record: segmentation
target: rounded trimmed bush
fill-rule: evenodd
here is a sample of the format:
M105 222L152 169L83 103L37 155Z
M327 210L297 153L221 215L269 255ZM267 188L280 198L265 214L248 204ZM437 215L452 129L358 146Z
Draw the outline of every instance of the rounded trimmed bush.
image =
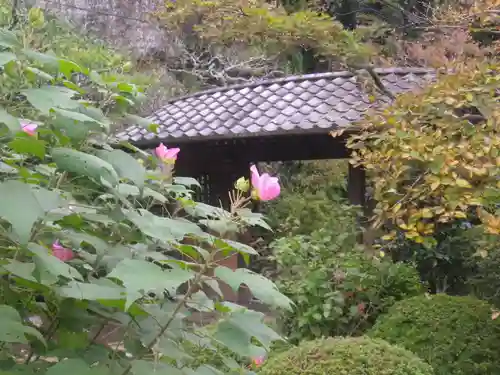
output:
M399 347L393 346L382 340L365 337L349 338L329 338L303 342L298 346L270 358L259 371L259 375L382 375L434 375L432 368L412 353Z
M439 295L414 297L398 302L390 308L387 314L381 316L369 334L371 337L383 339L401 346L413 352L433 366L436 375L500 375L500 321L491 319L492 308L488 303L472 297L460 297L437 294Z

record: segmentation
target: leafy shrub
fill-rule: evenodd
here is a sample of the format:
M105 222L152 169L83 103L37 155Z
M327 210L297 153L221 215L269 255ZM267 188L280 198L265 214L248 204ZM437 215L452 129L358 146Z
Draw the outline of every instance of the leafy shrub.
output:
M496 236L485 240L484 247L480 250L482 254L477 254L469 259L469 262L476 272L468 278L467 283L472 293L480 299L488 301L498 307L500 306L500 236ZM488 252L485 248L490 250Z
M399 96L390 108L381 108L363 120L363 130L350 138L347 146L353 150L353 163L364 166L375 182L373 196L377 203L377 224L383 224L389 221L405 232L407 238L431 247L436 241L432 237L440 224L462 218L470 218L475 209L487 233L500 235L500 207L496 206L500 200L500 191L498 187L500 136L498 125L500 118L497 93L491 88L500 84L499 63L495 55L490 61L470 61L452 66L453 74L439 75L437 82L418 93L409 93Z
M304 374L313 375L335 374L364 375L433 375L432 368L412 353L401 348L393 346L382 340L374 340L364 337L356 338L331 338L301 343L298 347L271 358L265 363L259 374L264 375L300 375Z
M157 149L154 155L125 143L128 153L112 144L111 124L127 119L151 129L149 121L129 113L144 99L143 88L126 80L117 80L45 51L34 38L37 30L30 23L22 30L0 29L1 63L4 69L0 79L0 157L0 228L2 288L0 299L0 354L4 372L52 374L62 373L95 374L179 373L179 366L187 373L218 371L191 361L190 352L183 347L186 342L199 347L210 343L223 358L227 351L243 358L263 354L280 336L263 323L263 314L224 301L222 293L211 299L204 291L220 292L218 279L237 289L244 282L261 301L277 308L290 308L290 301L278 291L272 282L250 271L241 269L234 272L217 262L220 252L228 255L240 253L245 257L256 252L250 247L229 239L221 234L255 225L267 226L262 216L247 209L250 198L239 195L230 212L193 201L190 186L198 184L194 179L174 177L172 173L176 157L162 157ZM118 342L111 342L99 333L111 329L120 333ZM208 313L211 319L211 328L196 325ZM166 215L161 217L150 211L153 206ZM74 76L79 74L86 76L84 85ZM172 252L182 253L184 261L173 257ZM26 356L17 344L23 344L27 351Z
M267 208L269 219L279 235L302 234L308 234L316 230L329 229L332 234L357 231L357 226L356 222L358 211L348 205L346 187L347 161L332 160L328 161L304 162L296 163L289 168L281 168L280 175L283 187L283 194L276 200L271 203Z
M274 256L278 269L276 281L281 291L295 302L294 311L284 315L283 329L292 341L323 336L352 335L361 333L373 323L378 315L383 312L396 301L420 293L422 289L418 274L412 265L401 263L393 263L388 260L381 260L368 256L356 243L356 237L352 234L346 233L331 237L325 230L315 232L308 236L297 236L280 238L273 243Z
M500 359L498 355L498 350L500 343L500 322L491 319L491 307L488 303L472 297L455 297L442 294L430 296L420 296L401 301L395 304L386 315L380 317L370 333L372 337L384 339L391 343L398 344L415 353L432 365L437 375L491 375L500 373Z

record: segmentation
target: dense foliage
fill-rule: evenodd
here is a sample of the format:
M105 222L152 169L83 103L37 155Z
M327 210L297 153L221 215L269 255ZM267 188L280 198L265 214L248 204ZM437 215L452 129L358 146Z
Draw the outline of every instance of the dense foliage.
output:
M422 280L429 284L429 290L433 293L445 293L453 295L466 295L471 293L482 298L488 295L492 298L497 284L492 272L496 265L496 251L500 243L500 236L485 234L482 228L471 224L466 220L463 219L440 225L439 231L434 233L435 245L431 249L406 238L404 231L399 231L393 241L389 242L382 241L385 251L396 261L413 261L416 265Z
M455 297L442 294L430 296L421 296L412 298L399 302L392 307L386 315L380 317L369 336L386 340L391 343L399 345L415 353L432 365L437 375L447 375L451 374L462 375L488 375L498 374L500 370L500 360L498 356L498 348L500 341L500 322L491 319L492 308L488 303L471 297Z
M327 336L359 335L372 325L379 314L385 312L394 302L423 292L418 273L412 265L371 257L356 243L355 226L351 226L344 232L340 231L333 234L327 229L314 232L310 235L300 235L280 238L271 244L274 259L277 265L277 283L281 291L295 303L294 309L284 316L283 325L284 333L294 342L305 339Z
M191 187L198 183L191 178L172 176L172 170L179 151L160 145L153 156L125 143L119 146L132 152L110 147L112 123L131 120L154 130L154 125L128 111L145 99L142 87L111 75L103 74L47 51L32 38L39 28L40 14L34 8L24 31L0 29L0 55L2 96L0 114L0 241L3 251L0 337L2 370L17 373L46 373L141 374L158 371L176 374L219 373L218 369L197 363L185 348L186 342L196 347L226 347L228 351L242 357L262 355L279 336L264 323L262 314L225 301L219 280L235 291L244 282L258 299L275 307L290 308L290 301L268 280L243 268L235 272L218 263L220 259L239 252L246 259L257 252L250 247L227 239L228 235L249 225L267 226L261 215L252 213L245 207L251 198L235 192L231 212L192 201ZM110 330L120 332L112 343L100 334ZM210 329L198 326L207 314L212 324ZM266 187L258 183L259 194Z
M256 45L265 50L270 54L284 54L289 56L298 53L302 49L311 50L337 63L344 63L350 59L365 61L371 52L368 45L360 43L360 37L355 33L344 29L340 23L336 22L327 14L322 13L315 9L305 9L290 13L282 6L259 0L247 1L222 0L210 1L178 0L174 2L168 1L165 11L158 13L162 20L171 28L191 29L200 39L223 45L232 44Z
M410 352L398 347L392 346L382 340L374 340L364 337L358 338L330 338L303 342L298 346L268 360L259 373L263 375L317 375L330 374L371 375L434 375L432 368Z
M471 64L464 67L457 67L455 72L438 76L437 82L417 95L409 94L400 96L390 108L381 110L366 119L362 133L351 138L348 146L354 150L353 162L367 169L374 183L374 197L378 203L375 211L377 218L375 226L391 222L405 232L405 237L428 246L436 245L432 235L438 229L440 224L471 216L471 211L475 209L487 232L494 234L499 234L500 224L496 205L500 200L500 186L497 179L500 174L500 115L497 92L500 80L497 64Z

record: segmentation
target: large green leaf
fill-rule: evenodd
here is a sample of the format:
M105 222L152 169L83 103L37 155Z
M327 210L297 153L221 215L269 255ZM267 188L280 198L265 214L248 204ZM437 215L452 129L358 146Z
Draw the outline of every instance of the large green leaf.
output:
M37 330L35 328L23 325L20 315L13 307L6 305L0 305L0 342L9 343L29 343L27 336L31 336L35 337L43 343L45 344L45 341L41 333Z
M132 156L122 150L105 151L103 150L96 154L102 159L106 161L112 165L117 172L120 177L127 179L134 183L138 187L142 189L144 185L144 181L146 177L146 171L144 167Z
M132 370L131 372L135 375L184 375L183 371L174 367L171 365L164 362L151 361L141 360L135 360L132 365Z
M73 298L79 300L123 300L127 297L124 289L116 285L110 286L71 281L70 283L62 287L56 288L56 293L61 296L67 298Z
M102 239L87 233L68 230L60 232L60 236L67 239L71 241L73 246L78 247L82 245L82 243L86 243L92 246L96 250L97 254L103 255L110 246L107 242Z
M265 349L270 350L272 342L283 339L263 322L264 314L252 310L240 309L240 310L229 313L228 317L218 324L214 338L237 354L244 356L252 357L265 354ZM256 339L263 345L264 349L253 344L251 339Z
M15 54L8 52L0 52L0 66L3 66L8 63L12 61L17 60L17 56Z
M8 144L11 149L20 154L24 154L36 156L42 160L45 156L45 150L46 142L33 137L26 135L17 137Z
M235 291L236 291L240 288L241 284L245 284L256 298L269 305L290 310L292 303L290 299L281 293L273 282L266 278L245 268L239 268L234 271L229 268L220 266L215 269L215 276L226 283Z
M195 224L183 219L173 219L161 217L153 214L146 210L141 209L137 211L124 211L125 215L146 235L163 241L181 240L188 235L203 235L203 231Z
M124 196L142 197L140 196L152 198L162 203L167 202L167 198L161 194L155 191L148 187L144 187L142 192L137 186L128 184L121 183L118 187L118 193Z
M21 129L21 125L18 118L15 117L9 114L5 109L1 108L0 109L0 123L1 123L5 124L11 133L14 134L20 131Z
M101 370L96 372L96 368L92 367L88 364L82 359L76 358L69 358L61 361L50 367L45 373L45 375L70 375L68 374L77 375L102 375L106 373Z
M132 302L139 298L145 293L152 291L162 292L164 289L174 293L178 287L192 278L195 275L190 271L177 268L164 270L155 264L143 260L125 259L116 265L116 267L108 274L107 278L115 278L121 281L127 290L127 306L130 306Z
M78 111L62 109L63 108L54 108L53 111L57 114L65 118L73 121L74 122L80 122L84 123L87 122L101 124L100 121L97 120ZM75 123L73 123L74 127Z
M77 270L68 264L60 260L56 257L50 254L47 248L40 245L33 243L28 244L28 248L33 254L35 263L40 272L46 271L53 275L57 277L62 276L71 279L83 280L83 278Z
M183 371L186 375L223 375L225 374L221 371L211 366L207 365L204 365L200 366L194 370L190 368L184 368ZM242 374L246 373L238 368L239 371L234 373L240 373ZM248 375L248 372L245 374Z
M97 182L107 185L116 186L119 182L119 177L111 164L93 155L67 148L56 148L52 150L52 157L58 168L65 171L74 173L81 176L86 176L91 178Z
M17 36L14 32L11 31L6 28L0 28L0 46L11 48L17 48L22 47L22 45Z
M10 260L8 264L2 266L11 274L11 275L34 283L38 283L36 279L33 275L35 271L36 267L35 263L22 262L15 260ZM54 284L58 282L58 278L53 275L46 272L39 272L40 280L40 284L44 286L49 286Z
M269 225L265 220L264 215L260 213L254 212L247 208L243 208L236 211L241 220L248 225L253 226L258 226L267 230L272 231L272 229Z
M0 184L0 216L9 222L12 226L12 230L17 235L20 242L26 244L29 240L32 228L35 223L44 216L47 211L57 208L62 202L57 192L49 191L42 188L35 188L31 185L16 181L7 181Z
M46 87L23 90L21 94L24 94L31 105L46 115L50 114L51 108L78 109L81 105L78 101L71 98L76 94L76 92L65 87L53 86L44 86Z

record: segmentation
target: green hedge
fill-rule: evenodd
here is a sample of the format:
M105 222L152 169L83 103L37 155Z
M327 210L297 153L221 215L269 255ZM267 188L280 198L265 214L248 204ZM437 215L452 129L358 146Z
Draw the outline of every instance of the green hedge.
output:
M471 297L455 297L442 294L431 296L420 296L401 301L392 306L388 313L380 317L370 333L371 337L384 339L391 343L398 344L415 353L432 365L437 375L500 375L500 321L492 320L491 316L492 308L488 303Z
M303 342L298 346L273 357L266 361L259 374L264 375L369 375L433 375L432 368L412 353L404 349L389 344L382 340L376 340L365 337L355 338L330 338Z

